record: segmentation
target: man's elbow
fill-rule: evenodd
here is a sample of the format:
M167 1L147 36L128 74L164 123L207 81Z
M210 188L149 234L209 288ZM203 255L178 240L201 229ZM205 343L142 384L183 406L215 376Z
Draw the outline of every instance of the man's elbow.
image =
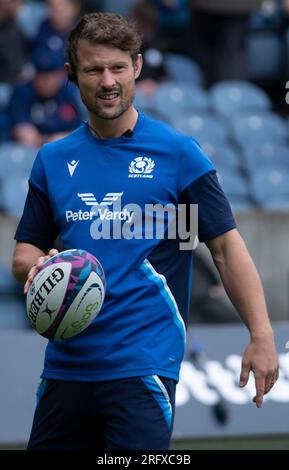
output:
M227 261L228 257L232 255L232 253L239 253L244 250L244 242L238 231L235 228L219 236L214 239L206 243L211 253L212 258L214 262L218 269L222 267Z
M26 281L26 277L24 273L23 274L23 269L21 269L22 265L21 261L17 258L19 257L14 257L12 263L11 272L14 277L18 282L23 283Z

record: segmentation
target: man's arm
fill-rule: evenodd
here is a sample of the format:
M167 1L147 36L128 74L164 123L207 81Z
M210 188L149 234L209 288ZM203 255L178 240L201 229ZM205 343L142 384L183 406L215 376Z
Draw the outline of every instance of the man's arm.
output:
M248 383L250 369L254 372L256 388L256 395L255 400L257 407L261 407L263 400L263 395L267 393L272 387L278 377L278 361L274 343L274 338L267 311L262 285L255 266L249 254L245 244L242 238L236 229L228 231L224 234L213 239L206 243L212 255L215 264L218 270L227 293L241 318L249 330L251 336L251 340L243 356L242 367L240 378L240 386L244 386Z
M24 288L24 293L26 294L33 279L38 272L41 268L46 260L58 253L57 249L50 249L47 254L39 248L29 243L17 242L15 248L13 258L12 267L12 271L15 278L21 283L25 283Z

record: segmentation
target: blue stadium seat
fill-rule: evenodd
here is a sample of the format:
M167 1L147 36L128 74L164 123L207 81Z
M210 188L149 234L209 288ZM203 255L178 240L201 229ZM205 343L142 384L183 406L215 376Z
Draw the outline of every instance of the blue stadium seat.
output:
M264 167L273 169L277 166L279 168L284 166L285 171L289 171L289 144L285 142L276 142L269 139L266 140L262 138L263 139L255 139L251 142L249 142L243 146L243 155L244 163L248 172L250 173L254 172L260 168L264 168Z
M230 173L228 172L235 173L244 170L243 163L241 157L240 151L233 145L229 143L225 143L213 146L211 152L206 152L216 167L217 171L223 172Z
M288 138L289 136L289 116L287 116L286 119L287 130L288 132ZM288 85L288 90L287 88L288 95L288 99L289 97L289 82ZM289 105L289 100L288 103Z
M235 139L242 145L244 145L246 141L251 141L254 139L263 139L265 140L269 138L272 140L279 141L287 138L288 133L285 121L279 116L271 112L259 112L255 111L253 112L244 112L234 116L231 122Z
M154 109L155 107L155 95L154 93L150 94L143 93L140 86L139 87L137 82L136 84L136 92L135 97L134 104L137 109L141 111L144 109Z
M229 137L230 130L226 121L220 116L194 108L188 107L185 109L176 110L171 119L172 125L180 132L184 133L184 134L193 136L201 145L212 143L212 144L223 142Z
M190 58L184 55L170 52L165 54L165 65L168 76L170 80L178 82L188 82L197 86L202 87L204 86L204 76L200 66L194 61Z
M240 212L245 212L250 211L254 207L252 199L248 180L244 176L241 172L230 170L223 168L218 168L217 171L218 178L223 189L233 209Z
M252 31L247 34L246 46L247 60L250 79L253 80L275 81L279 79L282 72L282 68L284 56L284 50L281 36L276 31Z
M16 174L21 175L28 177L30 173L33 163L37 153L37 149L33 147L29 147L13 142L5 142L0 145L0 180L6 179Z
M269 98L263 90L255 85L245 81L223 81L212 86L210 90L211 104L214 109L221 114L222 114L231 119L232 114L239 110L246 109L266 110L272 106Z
M27 328L29 325L25 310L25 304L23 291L23 287L14 280L7 268L0 263L0 330L6 329L18 329Z
M154 106L158 111L167 116L171 120L175 113L189 107L197 109L209 109L209 98L206 92L199 87L182 82L167 82L159 85L156 90L154 98Z
M28 190L28 179L20 175L14 175L2 181L0 189L1 200L4 212L8 215L18 220L21 216L23 211L25 201Z
M136 93L135 97L134 104L137 110L155 119L169 123L170 123L168 116L164 114L155 108L154 99L154 95L150 95L148 96L141 92L140 88L136 86Z
M170 124L172 124L171 123L167 115L165 115L153 107L146 106L142 105L143 106L137 106L138 111L147 115L154 119Z
M251 183L255 200L262 209L269 211L289 211L289 171L285 171L283 166L279 168L275 167L274 169L261 169L257 172L253 173Z

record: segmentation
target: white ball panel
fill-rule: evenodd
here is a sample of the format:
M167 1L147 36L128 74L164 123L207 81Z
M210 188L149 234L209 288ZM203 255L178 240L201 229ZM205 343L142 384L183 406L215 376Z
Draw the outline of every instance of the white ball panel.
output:
M75 335L82 331L92 322L99 312L102 306L104 298L104 292L103 283L99 276L95 272L91 272L82 288L68 309L55 334L55 339L66 339Z

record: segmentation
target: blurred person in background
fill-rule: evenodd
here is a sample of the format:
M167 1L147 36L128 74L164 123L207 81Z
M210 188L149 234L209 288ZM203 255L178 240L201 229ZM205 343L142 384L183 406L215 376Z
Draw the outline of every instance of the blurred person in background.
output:
M77 88L73 87L67 87L63 61L57 53L52 53L44 55L39 51L33 55L33 62L35 69L35 76L32 81L26 84L18 85L15 89L10 102L9 109L11 124L11 135L14 140L26 145L38 147L46 142L58 139L76 128L81 122L82 112Z
M4 82L12 84L19 82L21 79L23 69L27 59L27 45L18 25L15 18L18 7L18 0L0 0L0 82Z
M192 39L193 53L194 58L199 62L207 78L207 84L210 85L220 80L241 79L248 79L248 71L245 46L245 40L249 18L251 13L260 8L263 0L190 0L190 4L193 17L193 35Z
M47 11L48 17L44 21L40 27L40 29L34 40L32 47L33 51L39 50L44 54L51 51L60 55L64 64L66 59L65 54L65 45L67 37L71 29L74 27L81 12L82 4L80 0L46 0L48 10Z
M142 38L141 52L143 57L143 65L141 77L137 80L137 85L141 92L148 95L152 95L157 87L158 82L165 80L167 77L165 62L164 49L163 45L158 37L158 18L156 8L150 0L144 0L133 5L130 14L131 20L135 23L138 32Z
M189 5L189 0L148 0L157 8L158 18L158 29L159 37L165 40L167 51L184 54L191 56L192 52L191 36L192 34L192 20Z

